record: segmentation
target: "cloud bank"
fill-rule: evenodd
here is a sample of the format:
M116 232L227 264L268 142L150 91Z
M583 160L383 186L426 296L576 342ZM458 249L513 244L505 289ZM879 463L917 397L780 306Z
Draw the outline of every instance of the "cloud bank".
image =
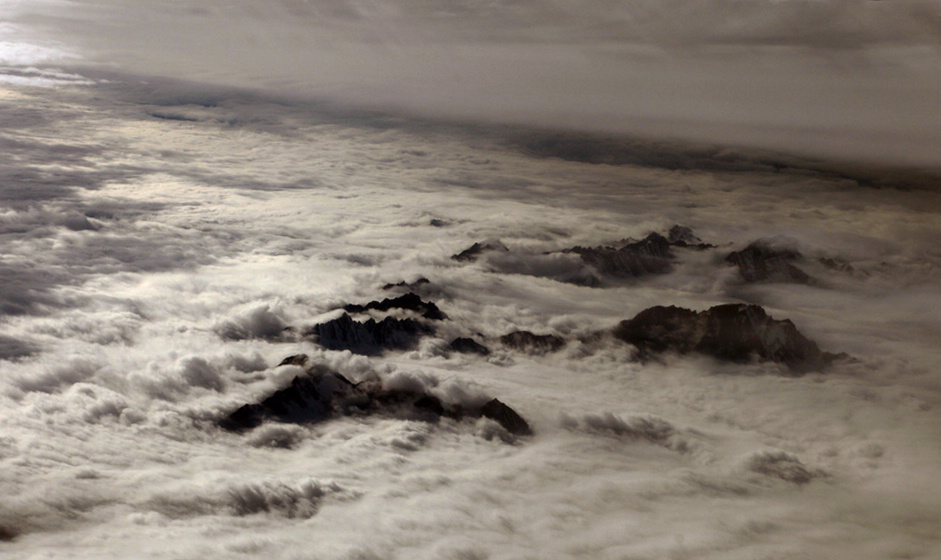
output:
M4 188L0 190L0 415L0 554L5 558L188 558L501 558L751 558L793 556L872 558L938 556L941 513L936 503L941 382L938 378L940 200L937 190L876 183L818 162L696 147L398 119L222 88L116 75L92 88L4 88L1 135ZM783 364L669 352L638 362L636 347L604 333L655 304L703 310L725 303L761 304L774 319L787 319L824 350L850 354L824 370L793 378ZM380 380L386 390L422 391L471 410L496 394L529 422L535 435L512 438L491 420L448 415L432 422L391 415L340 415L320 424L284 424L272 416L239 434L221 430L218 422L245 403L260 403L304 371L287 357L301 355L355 383ZM424 313L380 304L412 290L440 311L435 331L407 350L362 355L319 347L304 331L348 312L378 318ZM672 247L668 267L592 287L569 282L564 272L592 266L567 248L628 246L679 223L690 227L705 246ZM768 238L815 282L750 281L726 256ZM448 349L460 337L488 345L487 355ZM545 337L544 349L503 337L521 330ZM470 246L499 238L475 260L452 259Z
M351 106L396 110L427 116L482 120L761 146L803 153L937 167L941 108L941 11L934 1L806 0L731 0L595 2L397 2L393 3L215 0L194 5L160 2L89 2L17 4L13 19L35 44L64 45L82 55L82 62L146 75L168 76L252 88L296 98L320 98Z

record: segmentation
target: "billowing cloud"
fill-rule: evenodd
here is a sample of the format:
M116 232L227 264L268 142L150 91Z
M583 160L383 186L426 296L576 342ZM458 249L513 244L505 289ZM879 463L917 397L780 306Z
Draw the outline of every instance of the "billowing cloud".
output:
M274 87L275 70L259 77L269 94L114 73L93 87L38 89L3 86L0 164L0 475L0 557L247 557L400 558L592 558L929 557L938 555L937 452L941 390L937 374L941 291L938 284L941 199L933 183L911 181L888 170L753 151L439 122L372 114L285 96L303 82ZM792 378L781 364L666 352L639 362L634 347L609 335L611 328L654 304L704 310L721 303L758 303L827 350L849 354L823 371ZM380 380L390 392L417 390L471 410L496 395L530 422L535 435L510 438L490 421L456 415L433 422L351 411L317 424L286 425L271 417L241 434L219 429L219 419L288 385L305 369L287 358L301 354L353 383ZM496 65L498 91L474 101L484 107L510 89L525 93L553 83L546 53L565 54L562 74L606 80L593 46L582 60L566 43L542 52L506 12L526 20L537 5L425 4L431 37L403 40L399 51L374 55L365 35L336 46L368 53L364 67L384 56L431 65L392 84L438 74L447 57L413 58L463 21L496 23L485 47L482 26L450 40L458 58ZM396 297L412 290L448 315L415 348L367 357L318 347L305 328L336 316L344 306ZM708 246L676 250L668 270L591 287L558 281L562 271L585 264L565 249L622 245L679 224L689 226ZM220 41L251 5L268 19L321 17L341 29L420 17L396 5L172 3L161 16L224 27L199 39ZM677 76L696 69L682 61L747 44L762 56L734 64L761 67L774 52L816 49L815 58L793 58L785 73L821 56L870 58L886 47L909 49L891 34L813 47L727 33L659 48ZM759 239L784 239L814 283L748 282L725 257ZM101 29L105 47L114 23L141 11L72 13L76 30ZM505 334L525 330L565 342L546 354L500 343ZM534 19L533 35L558 27L576 6L558 3ZM492 238L507 248L466 263L450 256ZM486 356L447 350L461 336L489 346ZM533 56L518 81L502 81L522 66L500 60L506 54ZM244 80L248 70L221 67L211 51L199 63ZM473 92L460 84L427 94L432 101ZM69 10L49 3L44 21L53 26ZM142 33L139 60L159 60ZM378 84L403 66L393 65L379 74ZM787 5L810 13L827 5ZM299 66L300 57L270 63ZM631 99L615 87L610 98Z

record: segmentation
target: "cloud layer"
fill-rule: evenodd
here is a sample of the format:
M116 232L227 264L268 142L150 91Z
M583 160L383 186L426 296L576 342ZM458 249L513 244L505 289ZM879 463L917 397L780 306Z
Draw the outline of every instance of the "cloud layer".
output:
M444 2L436 0L393 3L215 0L194 7L184 3L124 2L19 3L10 34L22 43L42 45L32 57L40 62L55 58L48 49L82 55L80 64L259 89L296 98L321 98L352 106L399 110L421 115L693 139L762 146L806 153L936 166L941 92L941 11L931 0L874 1L866 0L731 0L595 2ZM8 59L26 64L29 57L10 46Z
M941 293L937 190L871 187L857 175L744 150L733 154L672 143L588 142L584 157L544 133L389 118L218 88L113 75L93 88L1 89L4 186L0 191L0 310L0 554L5 558L197 558L561 558L937 557L941 512L932 498L937 484L941 384L936 372ZM698 310L729 302L760 303L777 319L788 319L823 348L852 355L824 372L793 379L776 363L728 363L697 354L637 362L633 348L602 333L649 306L670 304ZM530 422L535 436L509 439L487 419L443 418L436 423L356 414L309 426L267 422L242 434L218 429L220 418L289 384L303 369L282 359L299 353L355 382L378 379L391 389L428 388L443 401L477 406L495 394ZM366 357L316 346L303 329L336 317L345 306L393 297L413 288L448 316L414 349ZM688 225L713 249L676 251L669 271L594 288L557 281L552 275L575 261L554 259L566 247L612 245L675 225ZM802 253L816 284L746 283L724 255L767 237ZM561 338L565 346L543 355L496 342L519 329ZM466 263L450 256L491 238L508 248ZM457 336L490 344L489 356L447 351ZM826 267L820 256L853 268Z

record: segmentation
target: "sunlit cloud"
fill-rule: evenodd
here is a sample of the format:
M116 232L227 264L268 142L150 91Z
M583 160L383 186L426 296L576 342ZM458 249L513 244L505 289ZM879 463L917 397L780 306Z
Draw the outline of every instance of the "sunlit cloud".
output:
M869 560L939 556L938 447L941 230L938 172L936 12L925 2L439 2L145 2L0 2L9 12L0 82L0 555L4 558L390 558L849 558ZM798 332L823 358L796 368L784 333ZM625 334L623 322L656 306L664 319ZM244 406L255 415L238 429L225 429ZM512 430L511 415L493 397L525 421L530 430ZM423 325L394 345L405 324Z

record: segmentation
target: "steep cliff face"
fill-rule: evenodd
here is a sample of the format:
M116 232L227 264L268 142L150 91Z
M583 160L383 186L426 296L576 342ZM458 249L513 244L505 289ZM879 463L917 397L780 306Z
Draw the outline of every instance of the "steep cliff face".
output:
M780 362L787 365L792 371L800 372L821 368L834 356L821 352L816 343L803 336L790 320L775 320L758 305L728 304L713 307L701 312L672 306L668 307L658 306L643 311L632 319L621 322L614 330L614 336L637 347L641 357L667 351L682 353L696 352L735 362L745 362L755 360Z

